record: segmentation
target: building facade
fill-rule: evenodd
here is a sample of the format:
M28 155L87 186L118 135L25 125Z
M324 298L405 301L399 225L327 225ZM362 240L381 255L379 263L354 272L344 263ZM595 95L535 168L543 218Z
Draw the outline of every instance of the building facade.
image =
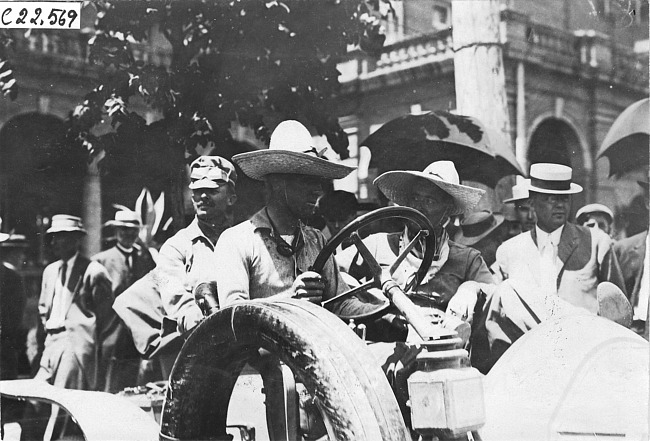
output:
M634 173L617 181L608 178L608 160L596 158L597 151L614 119L631 103L648 96L648 1L601 1L588 2L561 0L537 1L511 0L502 2L500 22L512 146L522 167L527 170L530 163L544 161L561 163L573 166L576 179L586 190L574 200L574 209L596 200L615 208L639 191ZM351 52L348 59L340 65L343 90L340 99L341 122L350 135L352 163L360 166L359 176L352 182L346 182L346 187L356 191L361 200L373 200L377 197L371 183L377 171L365 169L369 161L361 145L365 138L384 123L402 115L430 110L455 110L453 33L451 27L452 1L404 0L393 2L396 14L384 24L390 35L380 57L375 59L358 52Z

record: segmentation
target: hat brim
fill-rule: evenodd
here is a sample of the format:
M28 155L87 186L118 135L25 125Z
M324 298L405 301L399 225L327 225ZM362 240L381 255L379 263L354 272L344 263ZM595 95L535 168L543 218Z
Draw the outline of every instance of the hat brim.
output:
M113 220L108 220L104 225L104 226L109 227L122 227L138 229L141 228L141 224L136 224Z
M423 180L431 184L436 186L451 196L454 201L454 207L450 215L458 215L469 211L473 209L479 201L485 192L483 190L460 184L455 184L440 180L422 172L416 171L390 171L384 173L375 179L374 183L382 192L387 197L392 201L400 205L408 205L408 198L414 181Z
M207 178L203 178L192 182L187 187L192 190L199 189L215 189L223 186L229 183L236 185L230 181L221 180L215 181Z
M512 197L514 198L509 198L502 201L502 203L515 203L519 201L524 201L529 199L529 197L523 198L516 198Z
M493 214L496 221L496 224L492 226L487 230L481 234L477 236L465 236L461 228L454 238L453 241L462 245L469 246L474 245L487 236L502 225L505 220L505 216L500 214Z
M565 190L548 189L535 186L530 184L528 188L529 192L534 192L548 194L575 194L579 193L583 191L583 187L575 183L571 183L569 189Z
M22 235L18 235L21 238L17 238L17 235L9 234L5 233L0 233L0 247L28 247L30 246L26 238Z
M256 180L263 180L264 176L271 174L296 174L314 176L330 179L342 179L351 173L356 167L346 165L330 161L303 153L289 151L273 150L266 149L252 152L241 153L232 157L232 159L242 170L249 177Z
M61 232L78 232L83 234L87 234L87 232L85 229L72 227L65 227L61 228L51 228L46 231L46 234L51 234Z

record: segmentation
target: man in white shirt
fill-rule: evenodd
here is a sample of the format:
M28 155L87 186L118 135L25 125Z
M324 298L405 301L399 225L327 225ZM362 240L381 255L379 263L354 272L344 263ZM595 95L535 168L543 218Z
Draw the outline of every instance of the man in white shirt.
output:
M80 241L86 233L79 217L67 215L55 215L47 232L54 253L59 259L46 267L43 273L42 289L39 301L39 312L42 324L46 332L45 344L39 370L35 378L63 388L87 390L102 390L101 367L98 362L102 351L102 336L106 334L113 317L111 307L114 299L111 288L111 281L105 268L99 263L90 261L79 253ZM58 408L53 406L51 424L55 421ZM61 430L65 432L65 423Z
M488 296L483 312L483 317L491 354L488 364L492 365L510 345L525 332L541 322L550 318L581 311L596 314L600 311L596 288L600 282L611 281L625 293L623 277L609 236L599 229L583 227L567 222L571 205L571 195L583 191L579 185L571 182L572 169L564 164L538 163L531 166L529 190L531 205L535 212L537 219L535 228L511 238L499 247L496 254L496 262L505 282ZM463 305L452 305L457 309L462 309Z

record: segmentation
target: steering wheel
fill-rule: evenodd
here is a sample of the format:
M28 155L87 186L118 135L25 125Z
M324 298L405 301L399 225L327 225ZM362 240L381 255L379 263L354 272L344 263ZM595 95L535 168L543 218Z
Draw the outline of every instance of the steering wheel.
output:
M336 314L344 320L361 320L375 317L390 306L390 302L386 297L380 298L366 292L371 288L381 289L382 285L381 279L382 269L377 261L364 244L358 232L362 228L372 223L387 219L402 219L413 222L419 229L416 235L396 258L388 270L391 276L420 240L424 240L425 250L421 263L413 279L405 291L419 284L428 270L437 251L436 246L436 238L433 232L433 227L427 217L413 208L396 206L377 209L358 218L346 226L328 242L318 255L310 270L320 273L325 265L339 245L348 239L354 244L368 266L372 275L372 279L323 302L323 306L331 305L346 298L354 295L366 305L360 311L355 306L355 311L350 313L343 312Z

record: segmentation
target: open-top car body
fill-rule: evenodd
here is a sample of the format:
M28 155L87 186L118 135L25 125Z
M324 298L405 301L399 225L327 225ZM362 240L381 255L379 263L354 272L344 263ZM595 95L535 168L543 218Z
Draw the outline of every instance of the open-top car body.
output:
M648 439L648 343L628 329L598 316L577 314L544 322L516 341L485 377L470 366L462 340L456 333L424 317L401 287L391 277L391 273L414 247L426 243L421 271L425 272L436 251L435 238L426 218L413 209L390 207L362 216L340 232L317 258L313 269L318 270L337 246L347 238L355 245L369 266L374 277L322 307L298 299L262 299L232 304L208 316L188 337L170 375L158 431L154 435L150 423L136 439L160 438L166 440L232 439L232 423L234 408L244 409L243 420L254 415L247 415L248 403L236 405L238 379L253 372L259 373L257 397L262 397L266 426L243 432L258 434L260 439L400 440L419 439L541 440L620 439ZM348 320L365 318L345 316L343 320L329 311L335 303L356 295L362 298L372 289L379 288L385 297L375 297L365 316L373 317L390 306L396 308L420 337L412 344L419 349L413 372L408 379L408 416L404 414L382 368ZM375 262L356 231L373 222L398 217L416 227L413 240L390 268L382 268ZM22 398L39 398L27 391L28 383L0 382L1 395ZM114 414L97 410L96 430L86 435L86 439L100 439L101 427L115 427ZM64 396L50 391L45 399L63 405L84 429L88 417L76 417L77 409L57 400ZM100 392L64 391L77 397ZM139 419L120 417L122 422L135 425ZM85 399L89 408L103 400ZM125 406L124 411L136 413L142 410Z

